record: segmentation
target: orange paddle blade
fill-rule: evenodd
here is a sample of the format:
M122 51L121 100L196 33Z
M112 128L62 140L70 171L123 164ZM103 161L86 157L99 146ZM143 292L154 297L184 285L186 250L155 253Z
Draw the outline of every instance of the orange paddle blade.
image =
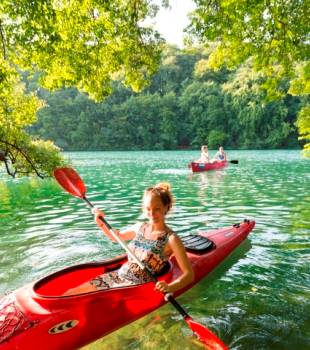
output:
M81 198L85 198L86 189L85 185L83 181L74 169L70 168L58 168L54 170L54 176L57 181L60 185L61 187L74 196Z
M206 349L211 350L229 350L227 346L213 333L207 328L200 324L195 321L189 317L186 317L185 320L188 325L198 338L200 342L204 343L206 345Z

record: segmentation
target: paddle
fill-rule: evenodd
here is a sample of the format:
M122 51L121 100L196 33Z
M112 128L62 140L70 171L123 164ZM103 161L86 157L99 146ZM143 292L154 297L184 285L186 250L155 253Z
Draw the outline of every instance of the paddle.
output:
M199 340L207 346L207 349L214 350L229 350L220 339L204 326L193 320L178 302L173 298L172 294L169 293L165 295L165 300L170 302L180 313L183 317L190 329L195 333ZM54 176L61 187L72 195L85 201L88 206L92 208L95 206L86 198L86 187L83 181L74 169L70 168L57 168L54 172ZM146 271L151 277L153 282L156 283L157 279L153 272L139 260L136 256L113 230L109 223L105 220L104 216L99 219L106 225L114 239L121 245L131 258L138 264L140 268Z

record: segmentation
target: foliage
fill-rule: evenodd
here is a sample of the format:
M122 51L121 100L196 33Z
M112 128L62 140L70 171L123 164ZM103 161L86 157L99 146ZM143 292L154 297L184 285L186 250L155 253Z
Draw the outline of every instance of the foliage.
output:
M216 130L211 130L208 137L208 143L209 147L214 149L225 143L225 141L227 138L226 134L222 131Z
M298 127L300 131L300 135L301 135L299 139L303 139L307 141L306 145L305 146L305 155L310 158L310 104L307 104L299 113L298 118L296 124Z
M310 103L309 99L310 89L310 61L300 64L297 67L298 76L292 81L289 92L293 95L300 95L304 96L304 101L305 99L304 105L299 112L298 117L296 124L299 130L300 140L306 140L305 148L305 152L304 152L307 157L310 157Z
M296 130L290 119L289 109L287 105L287 101L284 99L274 101L266 102L266 92L262 91L260 87L267 78L260 72L255 73L251 68L251 64L245 64L236 71L233 79L223 85L223 89L227 93L226 100L226 104L230 105L230 112L235 114L238 124L230 128L238 129L238 133L234 133L235 140L239 143L243 144L245 148L276 148L285 146L283 141L292 138L296 138ZM298 103L297 99L294 104Z
M39 77L40 85L52 90L73 86L86 93L95 100L101 100L111 93L113 82L117 80L137 91L145 87L158 67L162 40L158 33L141 24L149 16L154 16L159 7L147 0L128 1L124 0L83 0L77 1L21 0L17 2L12 0L5 0L0 2L0 90L1 106L0 123L1 131L0 138L2 151L0 157L10 175L35 173L42 177L51 172L52 165L60 165L62 162L59 149L50 142L36 141L29 136L25 128L36 121L36 112L42 105L35 96L35 92L23 96L23 89L17 77L20 71L26 71ZM87 117L85 113L83 120L74 131L72 141L84 142L80 138L87 129L92 130L87 124ZM61 146L67 146L64 136L60 135L55 141ZM162 0L162 6L168 6L167 1ZM85 146L89 143L84 139ZM64 117L64 123L69 119Z
M24 86L18 80L18 78L13 74L5 77L2 81L0 92L0 161L3 162L8 174L14 177L17 175L25 175L34 174L40 177L50 175L55 166L62 164L63 160L59 153L58 148L50 142L35 140L28 135L25 128L36 121L36 111L44 106L41 101L32 93L24 94Z
M259 87L267 78L261 73L255 73L251 68L250 62L245 63L237 70L230 72L224 69L215 72L204 66L209 53L204 54L200 49L182 50L167 48L164 53L163 61L158 72L154 76L149 87L143 92L138 94L134 93L120 84L115 84L113 93L101 103L96 104L74 89L58 90L52 94L40 89L40 96L47 100L47 106L39 111L39 121L31 129L32 133L46 139L52 139L58 145L66 150L115 150L198 148L207 142L211 148L217 148L220 143L226 148L287 148L298 147L296 121L297 115L303 105L300 98L286 94L284 98L274 101L266 101L266 92ZM288 89L287 80L281 82L284 91ZM27 85L35 89L35 84L30 81Z
M50 1L46 0L22 1L5 0L0 3L0 105L0 132L1 148L0 157L11 175L34 173L43 177L50 173L53 167L63 164L58 147L67 150L168 149L196 147L208 142L210 147L217 147L220 142L227 148L277 148L302 146L309 138L308 125L309 64L307 60L306 19L308 9L302 1L282 2L249 2L229 0L203 2L197 0L197 9L192 16L191 30L203 39L209 48L189 47L183 50L163 45L158 33L143 25L145 18L154 16L158 8L157 1L139 0L135 1L113 0ZM27 91L19 80L21 70ZM298 143L296 126L302 135ZM55 141L56 146L50 141L45 143L38 138ZM167 0L160 3L167 7ZM300 10L298 17L295 10Z
M274 64L281 64L286 72L293 68L294 63L308 59L309 7L306 1L267 1L261 0L249 2L245 1L215 0L204 2L196 0L197 8L192 15L191 32L199 36L204 43L208 40L213 42L218 40L217 48L212 53L209 58L210 64L218 67L224 63L229 67L234 67L244 61L249 57L253 57L258 68L270 69L274 70Z
M6 59L24 70L33 70L34 67L42 71L41 84L50 89L60 88L64 86L75 86L82 91L86 92L94 99L99 100L111 93L111 82L117 78L122 79L126 85L137 91L141 89L156 69L159 59L161 41L159 34L140 24L148 16L153 15L154 9L146 0L131 1L121 0L102 0L62 1L35 0L30 2L25 0L19 1L5 0L0 7L0 20L1 30L4 34L2 38L2 45Z
M306 0L281 1L277 0L268 1L260 0L255 1L219 0L202 1L195 0L197 7L191 15L191 24L188 28L188 32L196 35L205 45L212 45L217 42L216 46L208 58L208 67L217 69L223 65L230 69L234 69L251 58L253 67L256 71L260 71L266 77L260 87L267 92L266 99L279 99L287 93L282 88L281 81L285 78L291 78L291 87L289 93L301 95L309 94L309 27L310 7ZM302 113L299 118L304 119L306 114Z

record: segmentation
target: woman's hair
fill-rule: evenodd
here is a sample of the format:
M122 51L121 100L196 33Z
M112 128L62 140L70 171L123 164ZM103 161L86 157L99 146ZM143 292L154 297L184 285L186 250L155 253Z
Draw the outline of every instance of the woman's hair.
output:
M153 187L150 187L145 190L143 198L144 199L146 195L150 195L149 194L153 197L159 197L161 200L164 206L167 206L168 210L166 211L169 212L174 202L174 199L171 192L171 187L169 183L163 182L164 183L159 183Z
M209 148L208 147L207 145L202 145L201 147L201 151L206 151L204 150Z

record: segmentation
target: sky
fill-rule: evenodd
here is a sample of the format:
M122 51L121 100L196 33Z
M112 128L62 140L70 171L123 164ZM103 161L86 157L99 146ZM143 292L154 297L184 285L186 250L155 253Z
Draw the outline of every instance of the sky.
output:
M155 28L166 40L169 44L173 44L182 47L183 39L183 29L189 24L189 20L187 18L187 13L192 11L196 7L192 0L170 0L170 4L171 10L167 10L161 9L155 19Z

